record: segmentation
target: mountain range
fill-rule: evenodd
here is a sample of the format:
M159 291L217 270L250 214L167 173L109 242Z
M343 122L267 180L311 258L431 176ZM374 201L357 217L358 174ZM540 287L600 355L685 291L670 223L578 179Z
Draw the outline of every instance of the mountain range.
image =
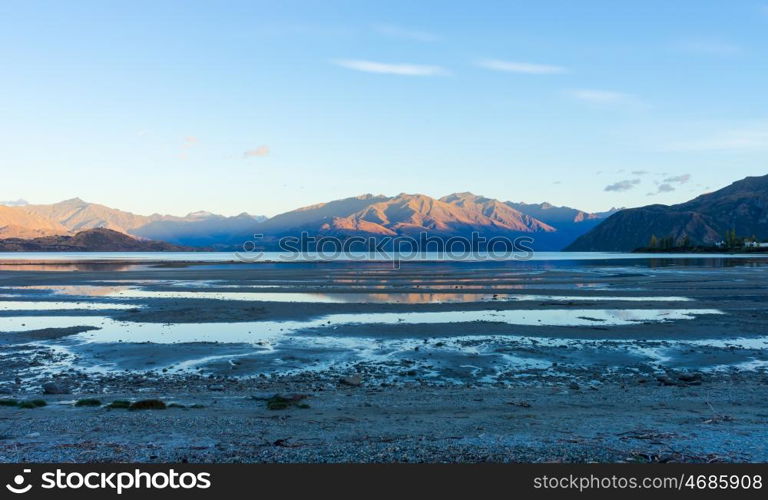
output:
M304 232L316 236L374 236L415 235L424 231L437 238L467 235L474 230L486 237L527 235L534 236L536 250L559 250L598 224L617 209L602 213L590 213L567 207L558 207L547 203L535 204L505 202L464 192L452 194L438 199L419 194L401 194L392 197L368 194L304 207L268 218L245 213L231 217L202 212L191 213L183 217L155 214L148 216L138 215L76 198L48 205L15 204L11 206L0 206L0 238L37 238L45 236L70 236L82 231L98 228L108 229L144 240L158 240L185 246L205 246L223 250L237 248L258 233L265 235L263 242L266 246L274 245L280 237Z
M768 240L768 180L767 176L745 178L721 189L677 205L656 205L594 213L544 203L532 204L496 200L466 192L435 198L420 194L378 195L368 194L307 206L268 218L244 213L231 217L196 211L183 217L157 214L144 216L77 199L46 205L32 205L19 201L0 206L0 236L6 248L83 248L89 245L105 247L107 239L120 249L140 248L139 242L154 241L155 248L204 247L222 250L238 249L255 234L265 235L260 241L267 250L275 247L279 237L299 235L348 237L359 236L379 238L401 235L412 236L425 232L436 238L466 236L475 231L486 237L527 235L533 237L535 250L602 251L630 251L647 246L653 236L673 241L708 246L725 239L728 232L734 232L739 236ZM127 241L115 235L125 235L135 241ZM96 228L110 231L92 233Z
M268 246L280 237L305 232L310 235L357 236L414 236L423 231L436 238L448 238L454 236L466 236L475 231L486 237L530 235L534 238L536 250L560 250L579 235L588 231L613 212L591 214L569 207L556 207L547 203L529 204L505 202L464 192L451 194L438 199L424 195L403 193L392 197L368 194L305 207L278 215L255 226L255 232L266 235L263 242Z
M143 216L74 198L57 203L44 205L22 204L15 204L11 206L0 206L0 238L34 238L43 236L72 235L82 231L98 228L103 228L134 236L140 239L159 240L190 246L208 246L234 234L247 234L253 225L266 219L266 217L250 215L246 213L231 217L224 216L202 211L191 213L183 217L157 214Z
M757 177L748 177L719 190L699 196L687 202L670 206L658 204L622 210L612 215L591 231L577 238L566 250L571 251L629 251L648 246L651 237L670 238L678 244L687 239L691 244L709 246L726 239L726 232L733 231L740 237L754 237L761 241L768 239L768 175Z

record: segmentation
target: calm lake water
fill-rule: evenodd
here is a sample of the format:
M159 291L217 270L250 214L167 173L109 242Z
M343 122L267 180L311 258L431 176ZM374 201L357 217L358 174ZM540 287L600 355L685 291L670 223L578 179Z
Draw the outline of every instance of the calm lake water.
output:
M283 252L263 252L257 256L250 253L242 255L234 252L0 252L0 263L29 262L82 262L107 261L145 263L150 262L196 262L215 263L238 262L265 262L322 261L326 260L341 261L388 261L394 258L390 254L364 254L357 252L353 256L333 255L323 255L313 252L299 254ZM458 258L453 258L443 253L433 252L426 252L415 255L406 253L394 256L399 260L406 261L505 261L597 261L660 259L684 260L689 259L768 259L768 254L686 254L680 253L662 254L603 252L535 252L527 256L519 252L505 259L482 252L477 252Z

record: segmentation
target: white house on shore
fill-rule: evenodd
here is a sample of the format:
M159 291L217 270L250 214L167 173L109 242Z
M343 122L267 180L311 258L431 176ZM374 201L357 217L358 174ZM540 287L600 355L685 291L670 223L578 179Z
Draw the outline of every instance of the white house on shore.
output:
M768 248L768 242L757 242L751 241L753 242L745 242L744 246L747 248Z
M743 243L745 248L768 248L768 242L763 242L747 241ZM727 243L724 241L717 241L714 245L719 248L727 247Z

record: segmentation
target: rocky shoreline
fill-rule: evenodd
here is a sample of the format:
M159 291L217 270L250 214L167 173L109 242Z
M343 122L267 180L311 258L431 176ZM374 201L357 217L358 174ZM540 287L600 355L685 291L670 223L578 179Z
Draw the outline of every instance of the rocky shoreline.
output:
M89 382L104 385L99 392L41 396L48 405L31 409L0 407L0 457L1 461L105 462L489 462L759 462L767 460L764 401L768 386L768 377L734 375L698 379L622 377L605 381L567 381L498 387L464 385L435 387L412 383L399 386L370 386L364 377L348 380L282 381L179 378L157 380L141 377ZM161 400L167 407L161 410L110 409L112 401ZM296 400L302 404L269 405L276 395L289 402ZM96 399L102 407L78 406L77 401Z

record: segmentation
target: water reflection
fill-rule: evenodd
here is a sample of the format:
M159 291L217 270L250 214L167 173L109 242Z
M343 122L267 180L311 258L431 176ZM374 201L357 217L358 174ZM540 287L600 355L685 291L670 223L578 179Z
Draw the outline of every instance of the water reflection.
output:
M85 297L103 297L119 299L192 299L275 302L320 303L390 303L415 304L464 303L498 301L619 301L642 302L675 302L690 301L690 298L675 296L561 295L491 293L470 293L452 291L448 293L423 292L419 293L407 292L372 293L343 292L267 292L265 288L255 287L260 291L236 291L221 285L212 286L212 291L203 290L205 286L199 286L192 290L161 290L124 286L71 285L67 286L35 286L0 289L8 292L4 296L21 296L30 291L41 293L46 292L57 295ZM253 287L233 286L238 290L247 290Z
M82 326L92 326L99 329L79 335L84 339L93 342L140 342L163 343L207 342L238 343L251 343L264 340L274 336L316 329L333 330L341 326L352 325L402 325L488 322L533 326L617 326L635 324L639 322L662 322L693 319L697 315L723 314L713 309L636 310L616 309L593 310L566 309L562 310L500 310L382 313L332 314L305 321L266 321L231 323L191 323L177 324L122 322L103 317L0 317L0 331L6 332Z
M48 264L36 263L7 263L0 260L0 271L45 271L50 272L95 271L126 271L143 267L135 264L105 263L52 263Z
M124 304L97 302L75 301L64 302L48 301L0 301L0 311L6 312L9 311L42 311L40 312L59 310L126 310L133 309L137 306L130 304Z

